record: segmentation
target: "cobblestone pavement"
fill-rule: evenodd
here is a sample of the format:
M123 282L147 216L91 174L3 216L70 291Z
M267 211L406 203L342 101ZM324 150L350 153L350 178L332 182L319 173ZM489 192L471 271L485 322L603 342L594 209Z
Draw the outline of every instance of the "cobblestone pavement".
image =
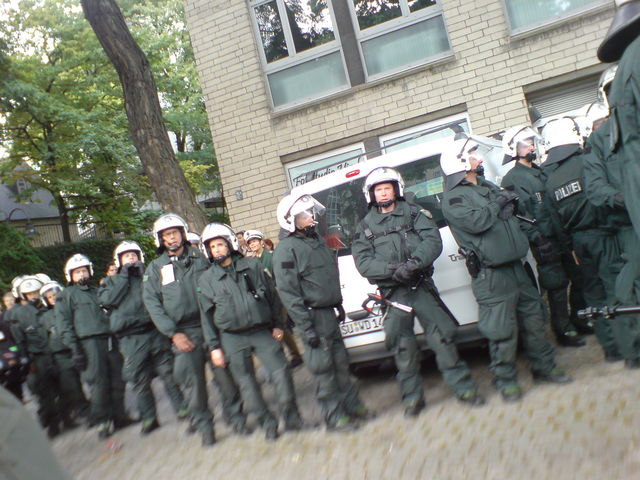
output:
M211 449L202 450L199 435L187 436L184 425L175 421L163 391L158 389L161 428L145 438L139 437L139 424L114 434L112 449L97 439L96 430L77 429L54 440L54 449L62 464L78 479L188 479L225 478L332 479L518 479L640 480L640 370L626 370L622 362L606 364L594 338L590 336L588 346L578 349L558 348L558 362L574 376L574 383L564 386L533 384L524 359L520 360L521 381L527 394L519 404L505 404L491 385L486 350L463 352L488 402L483 408L471 408L458 403L445 386L431 361L426 361L424 372L428 408L416 419L407 420L403 417L397 387L390 371L371 373L360 380L362 395L368 406L378 411L378 417L353 433L328 433L321 427L283 436L275 443L268 443L259 429L249 437L234 436L222 422L219 408L215 408L218 443ZM314 388L310 374L302 367L295 370L296 387L303 417L311 424L320 424L320 414L313 398ZM267 400L274 398L271 387L265 385Z

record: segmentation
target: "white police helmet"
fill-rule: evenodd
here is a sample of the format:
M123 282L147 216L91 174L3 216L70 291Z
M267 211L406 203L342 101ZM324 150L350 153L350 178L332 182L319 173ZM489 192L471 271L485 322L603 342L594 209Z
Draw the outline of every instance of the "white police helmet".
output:
M292 233L296 231L295 217L303 212L307 212L315 218L325 213L325 207L311 196L307 194L289 194L279 202L276 213L279 225L285 230Z
M447 148L441 153L440 162L440 166L445 177L445 189L450 190L464 179L467 173L471 170L470 158L472 157L483 159L482 154L478 151L480 144L471 138L465 135L451 141Z
M26 300L26 293L38 292L39 294L40 288L44 285L35 275L26 276L19 284L18 289L19 299Z
M534 145L536 155L538 152L538 148L542 138L537 134L533 128L529 126L519 125L507 129L503 135L502 140L502 145L505 157L504 156L503 165L513 160L518 156L517 149L519 145Z
M65 289L63 287L60 283L54 281L50 281L52 282L45 283L40 289L39 293L43 303L46 305L49 305L47 301L45 296L49 291L54 290L58 293Z
M366 178L363 187L363 193L368 204L371 205L375 202L375 198L373 194L373 190L376 185L383 183L393 183L396 195L396 199L400 199L404 198L404 182L400 174L395 169L388 167L378 167L371 171Z
M608 93L610 90L611 85L615 77L618 68L617 64L610 67L601 74L598 85L598 101L606 106L609 111Z
M187 241L193 246L199 246L201 242L201 237L197 233L191 232L187 232Z
M153 224L153 233L155 245L160 249L164 248L161 236L161 232L170 228L176 228L182 231L183 242L187 242L187 237L188 227L185 221L179 216L173 213L167 213L160 216Z
M209 242L215 238L222 238L226 240L231 250L238 252L240 248L237 236L230 226L222 223L211 223L204 227L201 237L201 248L203 253L209 260L213 260L209 246Z
M580 129L580 125L572 117L561 117L563 118L554 119L548 122L544 127L542 131L542 135L547 153L546 164L551 164L564 159L579 150L582 146L583 140Z
M117 245L113 253L113 260L117 269L122 266L121 261L121 254L132 251L137 253L140 262L144 262L144 254L142 249L138 243L134 241L125 240Z
M257 230L246 230L243 235L245 242L249 243L249 241L254 239L263 240L265 239L265 236L261 231Z
M19 298L18 287L21 281L27 277L27 275L21 275L14 277L11 282L11 292L14 297L14 298L18 299Z
M82 254L75 254L69 258L65 264L64 271L65 277L67 282L71 283L71 272L76 269L82 267L87 267L89 271L90 276L93 276L93 265L89 258Z

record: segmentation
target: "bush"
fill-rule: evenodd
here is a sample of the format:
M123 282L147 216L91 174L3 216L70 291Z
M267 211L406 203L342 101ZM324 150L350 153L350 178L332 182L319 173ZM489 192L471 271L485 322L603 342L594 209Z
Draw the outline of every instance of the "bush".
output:
M44 265L35 248L33 248L24 234L5 222L0 222L0 237L3 241L3 246L0 250L0 290L4 293L10 290L11 280L18 275L25 274L36 273L43 270Z

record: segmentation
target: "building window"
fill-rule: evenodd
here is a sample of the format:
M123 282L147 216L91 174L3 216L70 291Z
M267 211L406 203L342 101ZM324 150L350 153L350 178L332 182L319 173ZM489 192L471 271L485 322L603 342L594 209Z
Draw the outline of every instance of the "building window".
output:
M439 120L396 132L380 137L380 143L384 149L382 153L386 153L417 145L432 142L451 137L460 132L470 133L468 118L466 114L447 117Z
M337 33L331 3L312 0L255 0L250 3L255 28L260 42L260 53L267 77L271 97L275 110L310 101L349 88L344 61Z
M611 0L539 0L535 1L527 0L504 0L505 8L512 34L522 33L536 28L542 26L579 15L589 11L612 3Z
M287 177L290 187L296 187L304 184L309 181L317 179L335 171L349 166L364 160L366 160L364 144L359 143L300 160L286 165Z
M436 0L348 0L358 33L358 38L368 79L373 79L402 71L449 56L452 52L441 8Z

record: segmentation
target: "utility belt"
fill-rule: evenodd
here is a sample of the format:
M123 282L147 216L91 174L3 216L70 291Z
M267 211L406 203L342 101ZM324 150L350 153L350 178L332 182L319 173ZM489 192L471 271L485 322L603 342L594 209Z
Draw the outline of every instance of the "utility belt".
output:
M176 326L176 333L184 333L185 330L193 328L201 328L201 323L198 321L194 322L186 323L181 323Z
M256 325L244 328L238 329L226 329L222 330L223 333L238 334L245 334L243 335L255 333L262 330L270 330L272 327L272 325L268 323L264 323L262 324Z
M483 268L486 269L497 269L514 263L514 261L506 262L501 264L495 265L488 265L480 261L480 260L476 253L472 250L460 247L458 251L465 259L466 266L469 273L471 277L475 279Z
M71 349L67 348L65 349L53 351L52 352L53 355L62 354L70 354L72 353Z
M345 320L346 316L342 303L338 303L330 306L319 307L309 306L307 304L307 309L311 311L316 310L334 310L334 314L337 309L337 318L339 323L341 323Z
M147 323L147 324L131 327L121 331L115 333L116 338L120 339L124 337L149 333L153 332L155 329L154 323Z
M82 340L97 339L103 339L101 338L107 339L113 336L109 333L99 333L101 334L96 334L84 336L82 337L78 337L79 340L84 341Z

